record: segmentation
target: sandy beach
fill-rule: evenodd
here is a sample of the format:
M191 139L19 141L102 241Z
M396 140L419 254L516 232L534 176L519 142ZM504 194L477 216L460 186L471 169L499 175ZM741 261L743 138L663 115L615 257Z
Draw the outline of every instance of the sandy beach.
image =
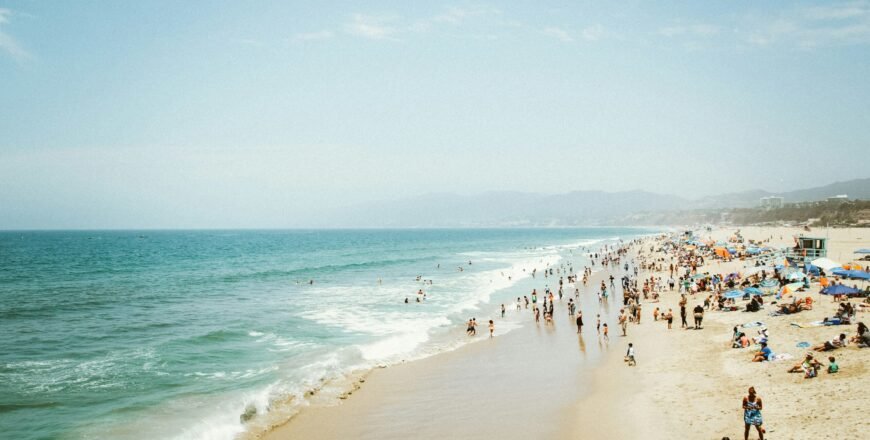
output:
M660 302L644 301L641 324L629 323L626 337L621 336L615 316L622 304L620 293L602 308L594 292L610 271L596 272L579 298L586 325L579 336L563 304L557 303L555 325L536 324L528 310L524 327L441 355L373 371L354 380L356 390L345 398L311 405L288 422L262 435L266 439L341 438L455 438L483 435L494 438L652 438L735 439L743 437L743 412L740 401L752 385L764 401L765 438L782 439L812 438L859 439L868 426L862 409L868 402L866 391L870 383L865 366L870 352L852 344L829 354L837 357L841 372L809 379L787 372L809 349L798 347L799 343L819 344L841 333L856 334L856 325L805 327L807 323L833 316L839 303L818 294L818 283L799 295L815 299L814 309L791 315L768 316L773 307L767 298L764 309L756 313L707 311L702 329L680 329L677 290L661 292ZM753 348L731 349L732 327L755 321L762 321L769 330L771 348L778 354L791 354L794 359L753 364ZM870 245L870 229L830 229L805 234L828 237L828 257L844 263L852 260L854 249ZM744 239L769 240L770 247L792 246L793 236L804 232L787 228L740 228ZM726 274L743 270L746 262L738 259L726 262L708 260L698 273ZM664 321L653 321L653 308L675 310L674 328L668 330ZM609 343L596 333L595 317L599 312L612 329ZM721 240L733 235L736 227L697 233L704 239ZM636 347L637 367L627 367L622 359L629 341ZM688 296L688 309L702 303L709 291ZM639 279L669 274L640 271ZM865 321L864 311L859 306L856 321ZM828 353L818 353L818 358L826 365ZM621 268L612 270L618 280L624 273ZM753 337L757 328L747 328L746 334ZM645 258L670 258L646 253ZM486 339L485 329L476 338ZM758 438L753 429L749 438Z

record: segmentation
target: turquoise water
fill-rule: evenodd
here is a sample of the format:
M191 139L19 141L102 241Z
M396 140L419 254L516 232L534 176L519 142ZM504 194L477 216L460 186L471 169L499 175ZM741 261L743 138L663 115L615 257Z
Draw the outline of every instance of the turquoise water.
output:
M568 255L582 271L579 247L650 232L638 229L596 228L592 229L486 230L269 231L158 231L0 232L0 397L0 424L5 438L230 438L269 417L286 415L305 392L356 368L368 368L452 348L466 340L455 336L465 320L479 312L492 312L497 303L518 295L509 288L528 273L520 268L565 262ZM250 422L242 423L239 416L246 411L258 414ZM415 301L417 289L424 289L428 298L418 305Z

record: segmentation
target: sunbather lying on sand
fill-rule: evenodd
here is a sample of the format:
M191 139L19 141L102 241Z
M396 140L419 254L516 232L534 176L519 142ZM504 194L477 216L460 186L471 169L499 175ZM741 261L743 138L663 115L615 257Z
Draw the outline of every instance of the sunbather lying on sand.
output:
M825 351L829 351L844 347L847 345L846 335L842 333L838 336L840 337L835 338L830 341L826 341L823 343L813 347L812 349L818 352Z

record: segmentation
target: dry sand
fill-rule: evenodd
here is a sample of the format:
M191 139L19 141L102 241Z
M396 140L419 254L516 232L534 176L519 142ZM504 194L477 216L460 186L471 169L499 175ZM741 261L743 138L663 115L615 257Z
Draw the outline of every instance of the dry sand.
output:
M870 356L870 350L851 346L831 353L837 357L842 372L807 380L800 374L785 373L807 349L796 348L798 342L820 343L840 333L855 334L855 326L796 328L790 322L805 323L833 315L837 305L828 297L819 298L817 285L809 291L817 301L814 310L786 316L769 317L770 306L758 313L730 312L706 312L703 330L680 330L677 292L663 293L662 303L644 303L642 324L629 324L628 337L620 337L614 317L622 298L612 298L609 310L601 313L612 328L610 343L604 343L595 333L595 316L600 306L592 293L599 282L593 278L581 299L586 325L580 339L562 306L557 308L554 329L528 322L524 328L441 355L375 371L365 377L361 388L339 404L307 408L289 422L265 434L268 439L397 438L537 438L700 439L743 438L741 399L749 386L754 386L764 401L764 417L769 439L865 439L868 376L865 365ZM732 326L759 320L768 324L773 352L794 354L795 360L769 363L751 363L751 349L730 349ZM870 229L814 231L811 235L829 235L829 257L844 263L852 259L852 250L870 245ZM792 244L791 236L801 232L793 229L741 228L746 239L772 239L773 246ZM652 311L655 306L675 309L675 327L669 331L663 321L653 322ZM743 267L744 261L707 265L698 271L726 274ZM628 368L622 359L629 341L637 347L638 366ZM719 239L731 234L733 228L706 234ZM689 300L689 309L704 300L701 294ZM857 320L866 321L862 311Z

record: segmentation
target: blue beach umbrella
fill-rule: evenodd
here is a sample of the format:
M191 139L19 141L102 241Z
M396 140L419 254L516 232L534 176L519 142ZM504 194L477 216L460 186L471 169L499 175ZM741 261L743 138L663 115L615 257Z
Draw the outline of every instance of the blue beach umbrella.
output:
M834 270L833 273L842 277L853 279L870 280L870 273L860 270L847 270Z
M744 290L745 293L751 295L763 295L763 292L759 289L754 287L750 287L745 289Z
M847 295L861 293L861 290L840 284L823 289L820 294L831 295Z
M731 299L735 299L744 297L746 295L743 291L735 289L736 290L731 290L726 292L724 295L725 298Z

